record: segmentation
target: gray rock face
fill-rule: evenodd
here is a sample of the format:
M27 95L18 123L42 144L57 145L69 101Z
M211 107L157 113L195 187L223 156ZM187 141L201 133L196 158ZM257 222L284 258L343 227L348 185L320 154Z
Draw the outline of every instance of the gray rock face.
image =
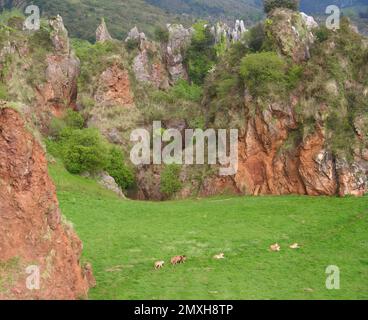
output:
M168 76L161 49L157 43L147 40L144 33L139 32L138 28L134 27L129 33L126 42L132 40L137 42L138 46L139 52L133 61L133 69L136 79L140 82L144 82L149 83L160 89L167 89L169 86Z
M99 174L97 178L100 185L101 185L108 190L112 191L120 197L122 198L126 198L120 187L118 186L113 177L111 177L108 173L104 172L103 172Z
M174 83L180 79L187 79L188 76L184 67L183 64L184 59L182 55L182 51L186 49L189 45L191 41L193 30L184 28L182 25L176 24L168 24L167 26L169 33L169 38L166 50L166 54L167 66L170 77L170 80Z
M96 31L96 42L103 42L107 41L112 40L112 38L109 32L104 19L102 19L101 23L98 27Z
M308 15L302 12L300 14L306 25L309 31L313 30L314 28L318 28L318 24L312 16L308 16Z
M68 35L68 32L64 25L62 17L59 15L55 16L57 17L52 18L49 20L49 24L52 29L51 35L51 39L55 50L58 54L63 54L68 55L70 51L70 47Z
M217 44L218 43L222 41L225 40L228 45L232 42L236 42L241 41L241 40L243 36L247 31L243 20L236 20L235 23L234 28L229 27L226 23L220 22L219 22L214 26L210 29L215 38Z
M297 63L310 59L310 48L315 40L313 33L308 28L306 20L309 21L309 26L313 25L310 19L306 18L306 16L296 12L286 9L276 9L269 15L269 19L273 22L265 26L267 36L270 36L276 44L278 51L282 54L290 57Z
M130 30L126 39L125 40L127 43L130 40L138 41L140 42L144 40L146 40L146 36L143 32L139 32L138 28L135 26L134 28Z

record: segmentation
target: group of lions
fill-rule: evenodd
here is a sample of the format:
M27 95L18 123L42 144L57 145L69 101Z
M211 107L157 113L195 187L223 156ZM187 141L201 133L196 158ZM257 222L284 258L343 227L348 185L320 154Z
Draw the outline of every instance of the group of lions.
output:
M171 259L170 261L173 266L184 263L187 259L188 258L184 255L180 256L176 256L172 258ZM164 267L165 261L157 261L156 263L155 261L154 268L157 270L161 269ZM224 259L224 253L220 253L220 254L214 256L213 258L216 259Z
M181 255L183 256L176 256L172 258L171 259L171 263L173 266L179 264L185 263L185 262L187 258L185 255ZM156 262L155 262L154 266L156 270L160 269L164 267L165 261L158 261Z
M184 263L187 259L188 258L184 255L180 256L176 256L170 259L170 261L173 266ZM274 252L278 252L281 250L281 246L277 243L270 246L270 250ZM161 269L164 267L165 261L159 261L155 262L154 267L157 270ZM224 253L221 253L214 256L213 257L213 258L218 260L220 259L224 259L225 257ZM299 249L300 247L298 243L295 243L289 246L290 249Z

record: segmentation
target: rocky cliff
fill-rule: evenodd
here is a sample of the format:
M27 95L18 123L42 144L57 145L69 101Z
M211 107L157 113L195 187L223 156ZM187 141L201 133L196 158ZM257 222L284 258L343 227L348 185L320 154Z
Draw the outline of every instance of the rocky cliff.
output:
M54 185L48 175L46 158L43 149L26 127L18 112L1 103L0 112L0 279L0 299L81 299L87 296L89 285L93 280L90 267L83 269L80 264L80 258L82 250L82 244L73 230L71 225L62 218L57 199ZM31 265L40 269L28 269ZM36 287L27 287L29 283ZM37 278L39 274L39 290Z
M341 30L333 32L320 28L312 18L297 12L277 9L273 11L263 23L250 30L245 29L244 23L237 21L234 30L220 23L213 28L209 27L196 37L197 45L194 51L192 46L195 29L176 24L168 25L155 42L134 27L124 42L112 39L104 22L96 29L97 44L73 41L75 55L69 42L68 35L60 16L50 19L48 26L33 34L26 34L13 30L3 30L0 55L3 82L9 95L8 100L23 102L25 117L46 132L52 116L61 116L68 107L78 109L83 115L88 126L98 128L109 141L120 146L129 158L131 130L142 127L151 130L153 120L162 120L164 129L175 128L182 132L186 128L239 128L239 170L235 176L225 178L217 176L217 167L200 168L184 166L178 178L183 186L176 196L185 197L199 194L203 196L225 192L247 194L361 195L367 192L367 78L367 40L358 34L345 21ZM260 54L259 59L263 57L262 53L271 54L282 65L281 78L268 83L267 76L257 81L255 91L242 74L242 61L249 56ZM160 189L162 172L166 166L147 166L136 168L137 191L135 196L141 199L166 199ZM187 71L204 71L204 84L194 84ZM37 70L43 77L31 80L28 76L36 74L31 66L38 61ZM43 43L45 50L37 51L34 44ZM188 61L188 50L192 50L192 61ZM260 63L261 67L267 69L267 63ZM24 84L19 91L19 83Z
M275 50L282 59L292 59L294 67L300 70L300 79L294 90L290 90L284 95L283 86L273 82L266 90L265 94L251 92L250 88L245 85L245 90L237 89L238 104L215 114L214 124L221 121L223 115L233 124L242 119L242 123L239 127L242 132L239 145L239 169L234 178L237 187L242 193L255 195L266 194L338 195L343 196L350 195L361 196L368 192L367 126L360 132L361 125L366 119L368 110L364 100L366 96L366 69L367 49L364 39L350 27L348 21L344 21L340 32L328 32L328 39L317 39L315 33L317 25L305 16L295 12L277 9L271 13L265 23L265 44ZM226 66L227 72L219 67L218 73L235 72L231 67ZM219 96L210 98L207 104L218 102ZM258 81L257 89L264 84Z

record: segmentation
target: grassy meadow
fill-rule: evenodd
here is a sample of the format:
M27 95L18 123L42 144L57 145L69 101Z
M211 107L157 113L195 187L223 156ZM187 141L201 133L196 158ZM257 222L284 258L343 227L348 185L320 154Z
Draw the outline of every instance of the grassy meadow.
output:
M90 291L90 299L368 299L368 239L367 234L368 212L368 197L359 198L309 197L292 196L280 197L225 197L156 203L121 200L111 193L98 186L96 182L67 173L59 164L50 165L50 172L57 186L58 196L63 214L71 221L84 244L84 260L92 263L98 286ZM341 272L341 290L327 290L325 285L326 277L325 271L328 265L337 265ZM188 255L186 264L172 267L169 263L171 257L177 255ZM158 272L153 269L153 263L157 260L165 260L166 267ZM278 241L282 248L279 253L269 252L269 246ZM297 241L303 248L297 250L289 250L289 245ZM221 252L225 253L225 260L214 260L212 256Z

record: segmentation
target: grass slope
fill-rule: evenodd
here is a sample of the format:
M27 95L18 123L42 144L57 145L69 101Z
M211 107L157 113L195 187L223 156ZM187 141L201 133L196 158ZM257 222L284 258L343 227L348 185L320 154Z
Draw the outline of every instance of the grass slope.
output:
M368 299L368 274L367 238L368 198L288 197L259 197L218 198L160 203L125 201L102 189L93 181L70 175L60 165L51 165L50 172L57 186L60 204L63 212L73 223L84 244L84 259L92 262L98 286L90 292L90 299L333 299ZM325 287L327 265L338 265L341 270L341 290L328 291ZM164 259L167 263L171 256L185 253L189 258L186 264L175 267L168 265L161 271L153 271L153 261ZM283 246L280 253L268 252L269 245L277 241ZM210 257L222 251L226 254L226 260L216 261ZM295 241L304 246L295 252L287 247Z

